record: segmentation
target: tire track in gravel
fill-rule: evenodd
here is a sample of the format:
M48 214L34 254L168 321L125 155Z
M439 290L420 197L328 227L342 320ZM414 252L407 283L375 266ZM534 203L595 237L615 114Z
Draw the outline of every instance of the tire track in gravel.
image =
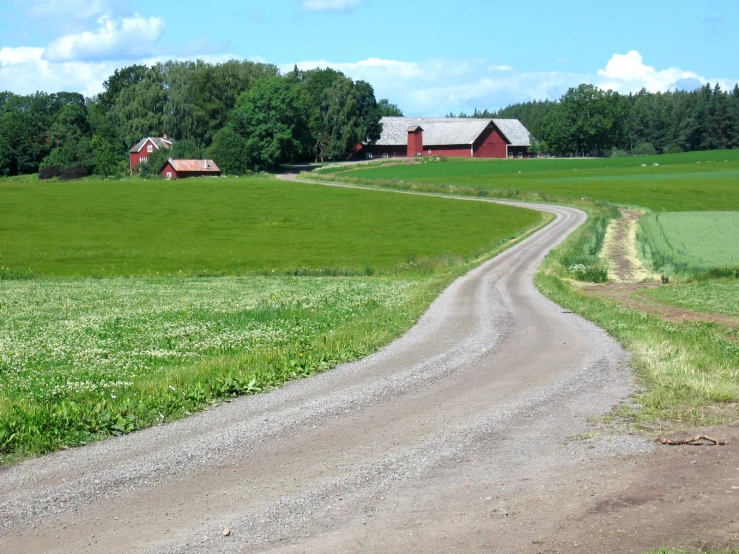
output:
M585 452L583 445L566 443L567 437L584 432L588 416L603 414L632 391L626 353L600 329L555 305L536 291L531 280L544 255L585 220L585 213L568 207L520 204L557 215L551 224L451 284L406 335L369 357L263 395L241 398L178 422L24 463L0 473L0 550L4 552L254 552L280 551L331 552L478 551L493 538L507 537L510 552L517 541L530 546L533 528L525 531L510 526L512 507L553 492L584 465L647 448L642 440L621 438ZM565 514L554 505L550 526Z

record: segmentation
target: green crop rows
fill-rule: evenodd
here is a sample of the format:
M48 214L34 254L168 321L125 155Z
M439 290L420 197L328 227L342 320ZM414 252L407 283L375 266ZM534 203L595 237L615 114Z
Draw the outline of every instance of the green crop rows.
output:
M643 257L657 270L672 274L678 273L689 274L706 272L713 268L739 267L739 212L685 212L671 213L650 213L643 217L640 223L640 242L643 252Z

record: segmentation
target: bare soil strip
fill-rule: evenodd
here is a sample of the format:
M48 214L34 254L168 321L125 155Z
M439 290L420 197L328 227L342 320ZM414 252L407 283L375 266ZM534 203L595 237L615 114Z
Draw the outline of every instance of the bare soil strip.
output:
M655 280L658 276L646 268L637 255L636 238L638 222L645 213L637 210L620 208L621 217L612 221L606 233L601 255L607 261L609 268L609 280L618 283L631 283Z
M540 296L532 284L533 274L546 253L586 218L582 211L556 206L533 206L557 214L554 223L453 283L434 303L410 332L373 356L267 394L240 399L179 422L39 459L0 472L0 552L37 552L639 552L656 546L685 545L709 532L714 543L739 539L736 430L711 431L730 443L721 447L660 447L637 436L600 434L585 440L588 417L600 415L633 392L627 354L601 330Z

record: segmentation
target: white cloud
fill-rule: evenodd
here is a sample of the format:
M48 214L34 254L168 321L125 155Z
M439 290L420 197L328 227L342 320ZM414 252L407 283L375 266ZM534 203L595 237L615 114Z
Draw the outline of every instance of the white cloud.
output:
M44 49L27 47L13 48L0 48L0 90L10 90L18 94L29 94L40 90L46 92L69 91L81 92L88 97L102 91L102 82L115 70L112 65L104 63L76 62L53 63L43 58Z
M338 12L347 11L351 11L355 9L360 5L362 0L302 0L302 6L305 10L312 11L334 11Z
M44 59L57 62L79 60L104 60L147 56L153 53L155 45L163 34L165 23L163 19L156 17L147 19L138 14L131 16L114 20L107 16L103 16L98 19L98 28L94 31L85 31L81 33L67 35L55 40L49 45L44 54Z
M663 92L675 87L676 82L685 79L696 80L705 83L706 79L691 71L685 71L676 67L672 67L659 71L655 67L644 64L642 55L636 49L624 54L614 54L604 68L597 71L597 83L599 87L625 93L638 91L643 88L652 92Z
M297 62L298 67L305 70L321 67L331 67L353 78L367 81L373 85L377 98L386 98L399 105L406 115L443 115L462 111L471 112L476 108L496 109L510 103L545 98L558 98L570 87L585 81L588 76L559 73L516 73L511 66L493 63L489 60L479 58L464 60L445 58L432 59L416 62L372 58L356 62L336 63L324 60ZM284 72L291 71L293 64L286 64L279 68Z
M52 92L64 91L79 92L88 97L96 95L103 90L103 82L117 69L137 63L149 66L172 59L177 60L192 59L191 55L185 58L177 56L161 56L123 60L110 60L94 62L84 61L75 61L53 62L44 58L44 49L27 47L13 48L0 48L0 90L9 90L17 94L29 94L37 91ZM197 58L210 63L222 63L234 58L231 54L198 55Z
M633 51L625 55L615 54L607 63L605 68L592 73L580 73L559 71L517 72L509 65L478 58L460 60L445 58L412 62L372 58L355 62L337 63L324 60L297 62L298 67L305 70L317 67L329 67L341 71L352 78L365 80L372 84L378 98L387 98L398 105L408 115L442 115L464 111L470 114L475 108L496 110L512 103L548 99L558 99L571 87L575 87L582 83L590 83L604 89L611 89L623 93L636 92L643 88L653 92L671 90L687 83L695 84L719 82L724 90L731 89L738 80L706 78L694 72L675 68L659 70L645 64L640 53ZM280 67L285 73L293 68L293 63Z

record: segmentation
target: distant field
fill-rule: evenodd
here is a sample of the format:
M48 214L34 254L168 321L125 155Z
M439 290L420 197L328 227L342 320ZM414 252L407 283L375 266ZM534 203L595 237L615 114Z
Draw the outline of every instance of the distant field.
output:
M423 182L438 185L454 184L459 186L480 187L490 190L507 190L512 189L578 198L585 197L642 207L657 211L688 211L739 210L739 150L724 150L641 157L591 159L528 159L486 160L450 159L446 161L381 167L340 172L341 176L361 179Z
M96 181L43 183L0 179L0 276L29 268L36 276L116 276L220 274L239 275L269 272L311 274L394 272L424 265L477 256L542 219L539 213L485 203L424 198L288 183L266 178L243 179L185 180L176 182Z
M694 273L705 272L712 268L719 268L739 266L739 212L680 212L678 213L650 213L643 217L640 223L639 241L645 258L652 261L653 268L671 273Z

